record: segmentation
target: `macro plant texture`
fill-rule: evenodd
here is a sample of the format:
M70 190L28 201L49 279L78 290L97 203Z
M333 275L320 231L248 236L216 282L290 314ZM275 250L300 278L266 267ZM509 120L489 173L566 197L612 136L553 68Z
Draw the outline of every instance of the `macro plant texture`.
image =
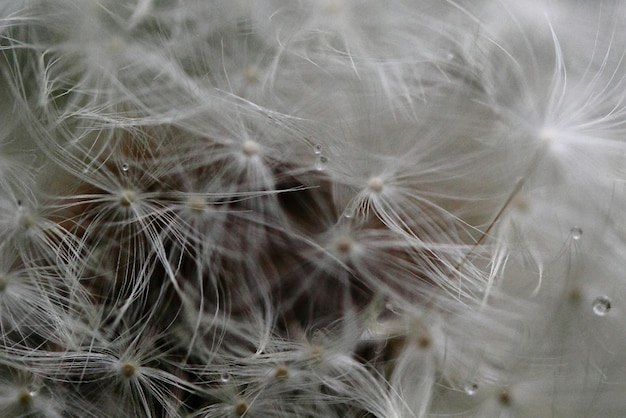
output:
M141 417L214 418L620 417L626 414L626 34L626 3L621 1L533 0L131 0L0 0L0 417L136 418Z

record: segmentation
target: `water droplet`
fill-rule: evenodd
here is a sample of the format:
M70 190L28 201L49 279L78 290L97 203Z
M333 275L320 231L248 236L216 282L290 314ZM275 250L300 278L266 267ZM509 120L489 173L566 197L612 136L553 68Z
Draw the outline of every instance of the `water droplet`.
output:
M127 163L123 163L121 167L122 171L124 172L128 172L129 168L129 164Z
M229 381L231 377L229 373L227 372L221 373L220 380L225 383Z
M322 151L322 145L320 144L316 144L314 147L314 153L317 155L321 155Z
M324 171L328 162L328 158L323 155L320 154L316 159L315 164L315 169L319 171Z
M476 394L478 390L478 384L471 382L469 383L468 383L464 386L464 390L467 395L472 396Z
M351 201L346 207L344 210L343 214L343 218L344 217L348 219L352 219L355 215L355 203Z
M608 297L603 295L603 296L598 297L594 300L592 304L593 313L599 316L603 316L607 315L611 308L611 302Z
M583 232L581 228L577 227L574 227L570 229L570 234L571 232L572 239L577 241L581 239Z

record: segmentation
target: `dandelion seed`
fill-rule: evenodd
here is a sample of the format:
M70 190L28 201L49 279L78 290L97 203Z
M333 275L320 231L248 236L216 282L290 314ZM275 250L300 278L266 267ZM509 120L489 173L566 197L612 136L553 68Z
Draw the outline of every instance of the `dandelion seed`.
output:
M36 394L34 391L31 391L27 388L21 388L19 392L18 393L17 400L18 404L19 404L25 407L30 405L32 402Z
M281 365L277 366L274 372L274 377L278 380L287 380L289 376L289 370L287 366L285 365Z
M120 206L125 207L130 207L131 205L137 201L137 195L135 191L128 189L124 189L120 194L119 198L119 202Z
M233 414L237 417L241 417L245 415L248 412L249 408L249 404L244 400L238 400L235 404L233 408Z
M368 184L368 188L373 192L378 193L382 191L383 190L384 182L380 177L373 177L369 179Z
M417 343L420 348L425 349L429 348L432 343L431 335L425 332L421 332L417 337Z
M137 372L137 368L136 365L130 362L127 362L122 365L120 369L120 373L124 378L129 379L133 377L134 377Z
M197 196L190 196L187 201L187 206L192 213L196 215L199 215L203 213L207 209L207 205L205 199L202 198Z
M569 302L573 304L578 304L581 300L583 296L582 293L581 289L578 287L572 287L574 288L570 289L567 295L568 299Z
M511 396L509 391L507 387L499 393L498 398L499 403L504 406L509 406L511 403Z
M255 155L259 154L260 150L261 149L259 144L255 141L251 140L247 140L243 143L242 147L242 151L246 156L251 157L255 156Z
M338 252L343 255L347 255L351 251L353 244L353 242L351 238L347 236L340 236L335 242L335 247Z

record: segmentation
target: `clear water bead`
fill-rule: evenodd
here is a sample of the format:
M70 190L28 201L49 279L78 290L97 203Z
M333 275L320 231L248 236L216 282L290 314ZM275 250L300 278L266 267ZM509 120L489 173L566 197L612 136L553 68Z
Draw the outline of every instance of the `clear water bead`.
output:
M124 172L128 172L129 168L129 164L127 163L123 163L121 167L122 171Z
M229 381L231 377L229 373L225 372L221 374L220 379L221 381L225 383Z
M328 158L322 155L318 155L315 162L315 168L316 170L321 171L325 170L326 166L328 162Z
M346 207L343 212L343 216L348 219L352 219L355 215L355 202L351 201Z
M611 308L611 301L608 297L603 295L603 296L598 297L594 300L592 304L593 313L599 316L603 316L607 315Z
M572 239L577 241L581 239L583 232L581 228L577 227L574 227L570 229L570 234L571 232Z
M466 394L472 396L476 394L478 390L478 384L471 382L473 383L468 383L464 386L464 390Z
M317 143L314 147L314 152L316 155L320 155L322 152L322 145L318 144Z

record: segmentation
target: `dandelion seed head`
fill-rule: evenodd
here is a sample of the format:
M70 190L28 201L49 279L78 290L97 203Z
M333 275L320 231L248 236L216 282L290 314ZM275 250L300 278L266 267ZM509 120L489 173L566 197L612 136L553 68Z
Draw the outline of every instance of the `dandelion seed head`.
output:
M566 151L566 147L565 140L562 132L554 128L549 127L545 127L540 130L538 135L539 139L544 146L553 154L558 155L563 155Z
M285 365L280 365L275 368L274 373L274 377L278 380L287 380L289 377L289 368Z
M242 145L242 152L248 157L252 157L258 155L261 149L260 145L258 142L251 140L246 140Z
M570 303L575 305L580 303L583 297L583 293L580 287L576 286L569 289L567 296L567 299Z
M431 346L432 342L432 339L430 334L426 332L420 332L417 337L417 342L418 346L422 349L427 349Z
M119 201L119 205L126 208L129 207L136 202L138 198L137 193L133 190L129 189L125 189L120 193L118 203Z
M338 237L335 241L334 245L337 252L342 255L346 255L350 253L353 248L354 243L351 237L350 237L346 235L343 235Z
M5 291L8 285L10 280L8 275L3 273L0 273L0 292L1 292Z
M35 392L28 389L29 388L23 387L25 388L20 388L17 395L17 403L23 406L29 406L32 402L36 394Z
M27 210L23 210L19 218L19 225L24 229L29 229L36 225L37 221L35 215L31 212Z
M248 411L249 409L249 405L247 401L241 399L237 401L233 407L233 415L237 417L241 417L245 415Z
M503 406L510 406L510 405L512 401L510 392L508 388L505 388L500 391L498 395L498 402Z
M119 371L122 377L127 379L131 379L132 378L136 375L137 371L137 367L134 363L130 362L124 362L121 366Z
M368 187L372 192L379 193L383 190L384 185L384 181L382 178L378 177L373 177L368 180Z
M247 84L254 84L258 82L259 80L259 70L257 66L252 66L247 68L244 72L244 78Z
M316 364L320 364L322 361L322 357L324 352L324 348L320 345L314 345L310 347L309 354L309 359L312 363Z
M190 196L187 200L186 205L190 212L195 215L199 215L205 212L207 208L206 200L199 196Z

